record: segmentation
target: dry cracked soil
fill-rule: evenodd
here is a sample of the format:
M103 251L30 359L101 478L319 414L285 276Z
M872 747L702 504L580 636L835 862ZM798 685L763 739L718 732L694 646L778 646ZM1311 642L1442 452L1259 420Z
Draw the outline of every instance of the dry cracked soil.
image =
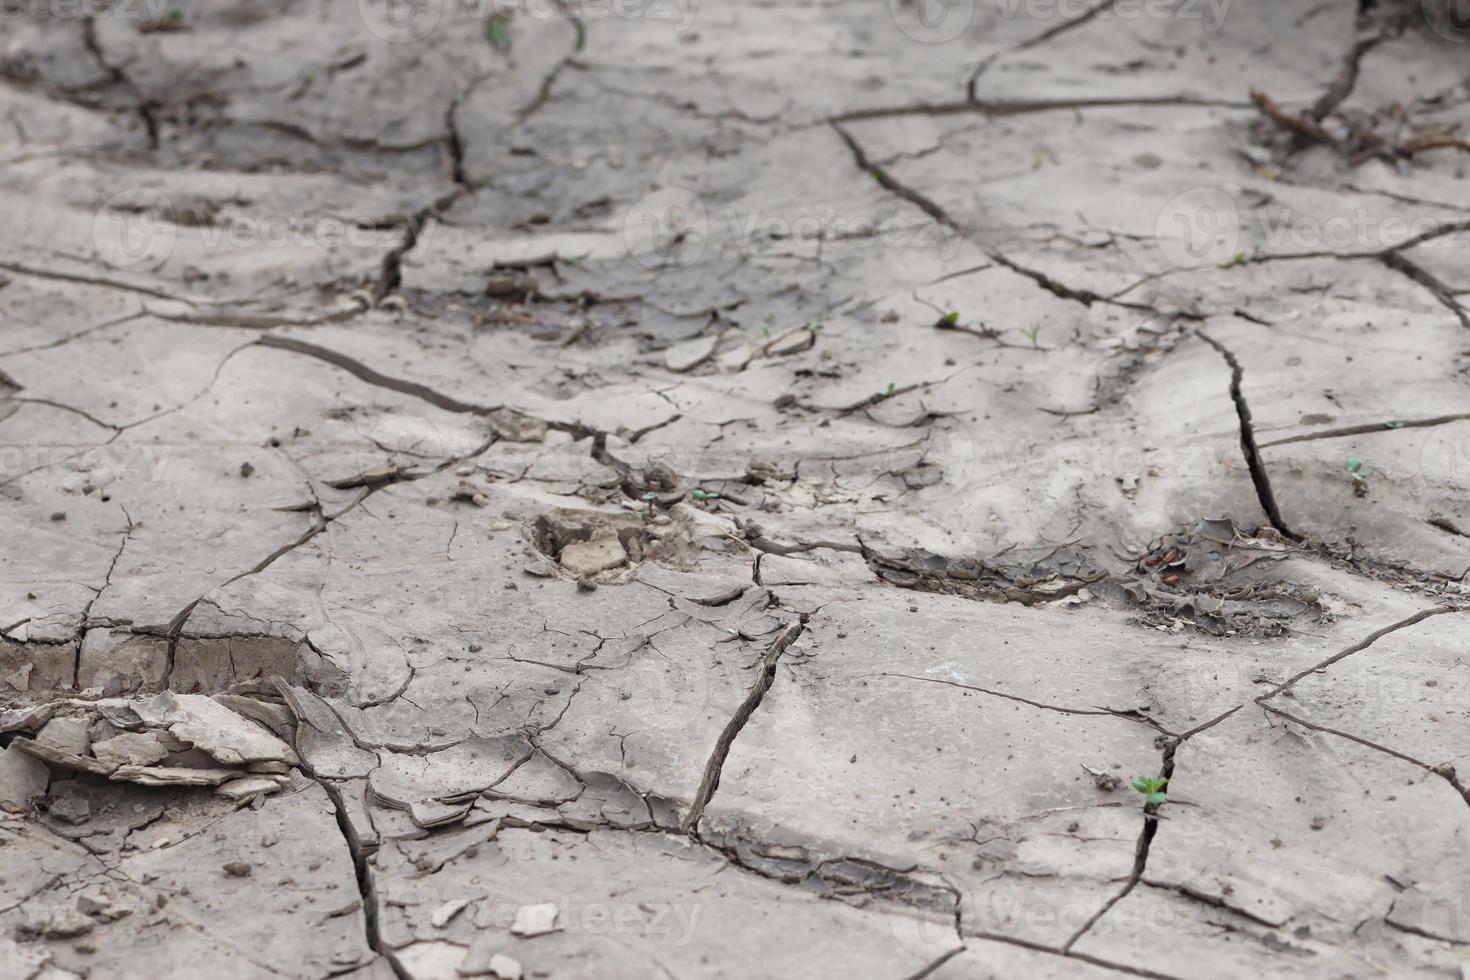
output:
M1470 964L1470 675L1465 644L1470 562L1470 160L1470 21L1463 1L1325 0L605 0L0 0L0 978L514 978L1463 977Z

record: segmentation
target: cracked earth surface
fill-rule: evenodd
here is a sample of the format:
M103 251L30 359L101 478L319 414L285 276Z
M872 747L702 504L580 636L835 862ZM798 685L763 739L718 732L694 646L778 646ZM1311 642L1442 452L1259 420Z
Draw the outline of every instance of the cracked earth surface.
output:
M496 16L452 2L423 36L373 3L220 0L154 22L112 14L6 17L0 42L0 542L0 977L448 978L1461 976L1470 942L1470 792L1456 771L1469 749L1463 579L1470 568L1470 198L1453 124L1470 122L1470 46L1390 3L1236 0L1219 19L1125 16L1119 0L1074 12L980 3L958 38L919 44L910 11L851 1L705 4L687 24L609 16ZM1167 802L1146 804L1131 781L1167 778ZM1307 233L1349 219L1347 237Z

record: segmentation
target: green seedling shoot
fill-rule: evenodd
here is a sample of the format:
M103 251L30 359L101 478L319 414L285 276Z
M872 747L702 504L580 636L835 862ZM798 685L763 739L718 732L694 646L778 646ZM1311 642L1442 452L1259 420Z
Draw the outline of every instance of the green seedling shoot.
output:
M1168 782L1167 778L1159 777L1139 776L1132 781L1133 788L1144 796L1145 802L1150 805L1161 805L1167 802L1166 787Z
M1038 322L1032 322L1023 332L1029 339L1033 349L1039 349L1038 337L1042 325Z

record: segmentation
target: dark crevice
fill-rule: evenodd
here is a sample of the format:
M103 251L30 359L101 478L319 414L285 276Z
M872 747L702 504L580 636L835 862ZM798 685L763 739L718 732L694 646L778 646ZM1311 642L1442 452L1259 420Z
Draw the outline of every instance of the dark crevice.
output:
M699 787L682 822L681 828L687 835L696 832L705 807L718 789L722 768L736 738L763 699L774 680L777 665L782 654L802 633L806 618L804 614L799 621L787 626L755 664L756 676L749 691L721 732L706 764Z
M1158 811L1163 804L1147 803L1144 808L1144 824L1137 840L1133 867L1123 888L1111 898L1080 927L1061 947L1062 952L1069 955L1075 943L1084 936L1116 905L1128 896L1141 881L1146 868L1151 847L1159 826ZM1164 744L1160 776L1167 786L1173 775L1176 751L1184 739L1162 736Z
M1224 357L1232 372L1230 391L1238 415L1241 447L1260 503L1271 525L1284 536L1294 541L1301 541L1302 537L1288 528L1280 512L1267 472L1256 443L1250 409L1242 391L1243 369L1233 352L1201 331L1197 335Z

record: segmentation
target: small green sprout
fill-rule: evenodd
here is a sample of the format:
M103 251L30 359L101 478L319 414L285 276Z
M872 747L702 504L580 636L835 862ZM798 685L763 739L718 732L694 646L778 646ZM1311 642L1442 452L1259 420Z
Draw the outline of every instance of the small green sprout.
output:
M768 343L772 339L770 330L769 326L762 326L762 330L764 338Z
M1228 269L1246 264L1246 253L1242 251L1237 253L1229 259L1218 264L1221 269Z
M944 315L942 322L947 325L952 327L958 325L960 314L958 310L953 310Z
M1152 805L1161 805L1167 802L1165 788L1168 782L1167 778L1157 777L1139 776L1132 781L1133 788L1144 796L1146 803Z
M647 502L653 501L657 499L657 494L652 492L647 492L642 495L640 499Z
M804 325L804 328L815 333L823 329L825 325L823 323L815 321L810 321Z
M1366 479L1362 474L1363 466L1362 461L1356 458L1348 458L1343 465L1345 470L1351 477L1353 490L1356 496L1363 497L1368 493L1368 484Z
M508 49L511 45L511 37L505 19L498 17L486 21L485 34L486 40L494 47L498 49Z
M884 392L882 397L887 398L893 397L896 392L896 383L890 382Z
M717 492L705 491L701 489L695 489L690 493L696 500L704 500L719 499L721 495Z
M1039 349L1038 337L1041 329L1041 323L1033 321L1029 326L1022 331L1028 338L1033 349Z

